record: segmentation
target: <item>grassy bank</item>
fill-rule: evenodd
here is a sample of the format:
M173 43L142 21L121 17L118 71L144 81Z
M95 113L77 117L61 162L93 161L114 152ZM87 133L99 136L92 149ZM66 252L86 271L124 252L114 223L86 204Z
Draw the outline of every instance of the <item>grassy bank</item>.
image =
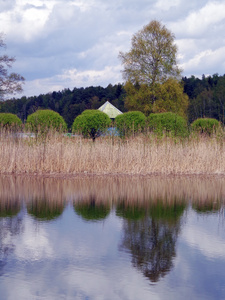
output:
M6 132L1 132L0 137L0 173L15 174L62 175L93 174L129 174L133 175L166 174L206 174L225 175L225 148L224 137L211 137L203 136L193 137L183 140L180 139L176 140L168 137L158 138L152 135L146 136L140 136L125 140L115 137L102 137L97 139L95 143L80 137L68 137L60 135L56 133L50 133L44 138L40 139L32 138L17 137Z

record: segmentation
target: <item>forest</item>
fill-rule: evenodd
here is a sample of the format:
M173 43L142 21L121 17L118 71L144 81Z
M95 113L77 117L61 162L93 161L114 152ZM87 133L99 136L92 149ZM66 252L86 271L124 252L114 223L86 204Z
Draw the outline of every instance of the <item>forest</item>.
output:
M105 88L99 86L95 87L92 86L84 88L65 89L61 91L56 91L46 94L41 94L38 96L14 98L0 102L0 112L6 112L16 114L22 121L26 120L28 115L39 109L50 109L59 113L65 120L69 128L70 128L76 116L77 116L87 109L97 109L108 100L110 102L123 112L127 111L125 104L126 92L123 84L118 84L114 85L110 84ZM195 119L205 117L214 118L218 120L223 124L225 123L224 108L225 110L225 75L221 76L217 74L210 76L202 75L201 79L194 76L188 77L183 77L182 80L184 91L189 97L189 105L187 114L187 118L189 123L193 122Z

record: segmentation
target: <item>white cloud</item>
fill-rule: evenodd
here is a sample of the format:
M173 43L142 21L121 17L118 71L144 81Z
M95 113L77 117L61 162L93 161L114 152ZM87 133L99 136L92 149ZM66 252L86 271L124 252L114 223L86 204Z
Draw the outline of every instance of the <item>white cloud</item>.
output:
M225 21L225 17L224 13L225 7L225 3L217 1L215 2L208 2L201 8L199 10L187 12L187 15L179 20L172 22L171 26L176 33L180 36L185 36L202 38L202 35L208 35L216 29L215 26L222 21Z
M12 9L14 7L16 0L0 0L0 2L1 12L5 12Z
M56 0L36 0L32 1L24 0L0 0L0 26L6 35L7 50L9 54L15 56L18 62L15 71L23 75L26 79L25 94L30 94L32 83L35 94L45 93L47 85L50 90L63 87L67 88L72 80L66 84L63 80L66 74L77 74L73 76L79 84L85 83L87 77L91 85L106 85L106 79L116 78L110 84L121 80L118 56L119 51L129 51L131 36L153 19L158 19L164 24L175 34L179 48L179 60L184 69L184 75L210 73L224 74L222 51L225 45L224 31L225 21L225 1L185 0L170 1L166 0L116 0L112 2L101 0L72 0L68 1ZM107 75L104 70L110 71ZM104 73L103 77L99 72ZM118 70L118 74L114 73Z
M193 57L187 61L182 64L181 65L181 66L185 71L190 76L192 72L197 75L208 74L212 75L218 72L219 68L224 69L225 65L225 45L224 47L217 49L214 52L210 49L205 50L197 54ZM198 72L202 69L202 74Z
M50 92L63 90L64 88L68 88L72 89L75 87L79 88L80 87L97 86L101 86L106 87L109 83L114 84L121 82L120 66L107 66L103 69L99 70L91 70L79 71L76 69L68 69L64 70L62 74L47 78L37 79L31 81L27 81L26 86L26 95L29 96L35 95L39 95L41 89L43 94Z
M155 8L160 9L164 11L165 10L169 10L169 9L177 7L180 4L181 0L173 0L175 1L167 0L158 0L155 5Z

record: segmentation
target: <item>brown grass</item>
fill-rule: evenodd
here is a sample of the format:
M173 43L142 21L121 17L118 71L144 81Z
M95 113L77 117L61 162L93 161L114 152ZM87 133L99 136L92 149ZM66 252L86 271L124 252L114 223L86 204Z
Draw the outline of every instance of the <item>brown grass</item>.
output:
M0 137L0 173L4 174L57 175L100 174L98 175L113 174L144 175L159 174L167 175L200 174L225 175L225 147L224 138L210 137L193 137L188 139L182 140L165 137L160 139L152 135L146 136L139 136L124 140L116 137L103 137L96 139L95 144L90 140L84 139L80 137L67 137L54 133L50 133L47 137L40 139L32 138L16 137L6 132L1 132Z

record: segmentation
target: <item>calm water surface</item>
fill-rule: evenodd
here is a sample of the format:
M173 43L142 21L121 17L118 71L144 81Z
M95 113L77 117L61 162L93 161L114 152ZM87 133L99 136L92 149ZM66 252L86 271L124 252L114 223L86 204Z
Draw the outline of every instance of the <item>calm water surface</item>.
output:
M55 299L100 299L107 300L128 299L225 299L225 218L224 211L225 189L225 178L163 178L159 177L149 178L116 178L88 177L71 179L29 178L4 176L0 178L0 299Z

